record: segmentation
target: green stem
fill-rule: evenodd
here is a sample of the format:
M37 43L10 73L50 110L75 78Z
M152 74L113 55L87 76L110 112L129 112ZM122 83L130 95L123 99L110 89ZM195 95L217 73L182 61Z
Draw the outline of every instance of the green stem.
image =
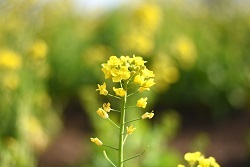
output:
M126 121L125 124L136 121L142 120L142 118L136 118L138 119L129 120L131 121Z
M125 123L126 109L127 93L127 83L125 82L123 86L123 88L126 92L124 97L122 97L121 115L120 120L120 130L119 139L118 160L118 167L123 167L123 163L124 159L123 155L124 149L123 147L124 143L124 139Z
M124 145L128 136L128 135L127 133L124 139L123 144Z
M115 150L118 151L118 149L111 146L105 145L103 144L102 146L110 148Z
M122 99L120 97L110 94L107 95L110 96L115 98L120 99Z
M108 158L108 157L104 149L103 151L104 155L107 160L115 167L117 166Z
M117 112L121 113L120 112L119 110L111 109L109 110Z
M128 95L127 97L128 97L134 94L139 93L137 90L136 92L134 92Z
M107 119L119 129L120 127L114 122L109 118Z
M128 108L133 108L138 106L128 106L127 108L126 106L126 110ZM128 97L128 96L127 95L127 97Z
M122 162L125 162L132 159L139 157L145 153L149 147L149 145L142 153L127 159Z

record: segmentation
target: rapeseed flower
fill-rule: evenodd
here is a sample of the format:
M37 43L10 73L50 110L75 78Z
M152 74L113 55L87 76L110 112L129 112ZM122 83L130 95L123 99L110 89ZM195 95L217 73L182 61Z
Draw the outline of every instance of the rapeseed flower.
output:
M123 88L117 88L113 87L113 89L116 94L116 95L121 97L125 96L126 92Z
M139 92L143 92L145 90L150 90L150 86L151 88L155 83L153 78L151 78L147 80L142 83L140 88L138 90Z
M120 82L122 80L126 80L130 78L130 73L128 69L128 67L124 66L120 66L120 67L119 69L113 68L111 71L111 75L113 76L112 79L113 82Z
M103 118L105 119L109 117L108 113L101 108L100 107L97 111L97 114Z
M134 79L134 83L137 84L142 85L144 82L145 77L142 76L138 74L139 75L136 75Z
M214 157L205 158L201 153L197 151L197 152L190 153L186 153L184 156L184 158L188 163L190 167L220 167L220 166L216 161ZM185 166L180 164L176 167L185 167Z
M110 112L111 108L110 106L112 105L108 102L109 103L104 103L103 106L103 110L106 112Z
M129 135L133 133L136 129L137 128L133 128L133 125L128 126L130 127L126 127L127 131L128 136Z
M100 94L103 95L107 95L108 93L108 91L106 89L106 83L105 82L101 85L98 84L98 89L96 89L96 91L100 91Z
M188 162L189 162L189 163L191 166L195 164L201 157L203 157L201 153L197 151L198 152L191 153L187 153L184 155L184 159Z
M147 104L147 97L145 98L140 98L137 102L137 107L140 107L145 108Z
M150 113L147 112L143 114L141 118L144 119L148 119L146 118L150 119L153 118L154 114L153 111Z
M201 157L199 160L199 165L196 167L220 167L220 166L216 161L214 157L211 157L207 158Z
M103 145L102 141L97 138L90 138L91 142L92 142L99 146Z

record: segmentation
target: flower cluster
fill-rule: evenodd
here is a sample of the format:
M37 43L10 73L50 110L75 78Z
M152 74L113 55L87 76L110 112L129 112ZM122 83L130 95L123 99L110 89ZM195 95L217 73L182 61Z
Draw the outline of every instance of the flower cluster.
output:
M184 158L188 163L190 166L191 167L220 167L220 166L216 161L214 157L205 158L204 155L201 154L201 152L197 152L199 151L191 153L186 153L184 156ZM179 163L178 167L185 167L184 165L180 164Z
M133 79L134 84L137 84L141 87L137 91L141 92L145 90L150 90L149 88L153 86L155 83L154 84L154 79L155 75L154 75L153 71L148 70L145 65L146 61L143 60L142 57L134 56L132 58L128 56L122 56L119 58L115 56L111 56L107 62L102 64L102 70L105 75L106 80L107 79L111 78L113 82L119 82ZM115 88L112 89L117 93L115 94L119 94L123 95L122 91Z

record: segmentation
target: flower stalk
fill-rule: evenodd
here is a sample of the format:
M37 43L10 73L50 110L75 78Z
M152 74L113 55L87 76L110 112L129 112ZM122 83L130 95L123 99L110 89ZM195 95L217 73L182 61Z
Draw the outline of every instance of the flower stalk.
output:
M119 143L119 151L118 160L119 166L117 167L123 167L123 163L124 155L123 156L124 148L124 144L125 136L124 138L125 126L126 110L127 94L127 83L124 83L123 88L126 92L122 99L121 113L120 122L120 126Z
M130 107L146 108L148 97L141 98L137 101L135 106L126 106L128 98L133 95L137 93L142 93L143 91L150 90L150 87L154 85L154 76L153 71L148 70L144 64L147 63L141 58L143 57L133 56L132 58L128 56L122 56L119 58L115 56L111 56L107 62L102 64L102 70L104 74L106 79L111 79L113 83L118 83L112 88L113 94L107 90L107 86L105 82L101 85L97 84L98 88L96 91L99 91L100 95L109 96L117 99L121 101L120 111L112 108L110 103L104 103L102 107L97 110L97 113L101 118L109 120L115 127L119 129L119 135L118 144L117 148L106 145L102 143L102 141L97 138L91 138L92 142L99 146L111 148L112 149L118 151L118 157L117 164L113 163L107 155L105 151L103 151L105 157L113 166L118 167L124 167L124 162L138 157L142 155L148 148L141 153L137 155L130 158L124 158L124 148L128 137L137 129L133 125L127 126L128 123L140 120L147 119L145 118L151 119L154 114L146 112L142 117L130 120L126 120L126 112ZM120 113L119 123L116 123L109 118L109 116L113 111ZM137 86L138 90L132 93L128 91L131 88L136 88Z

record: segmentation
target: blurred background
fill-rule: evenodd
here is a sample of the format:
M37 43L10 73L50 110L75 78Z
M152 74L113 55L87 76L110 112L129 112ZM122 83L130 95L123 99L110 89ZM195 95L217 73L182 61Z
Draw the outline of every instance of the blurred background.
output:
M116 129L108 122L96 115L96 111L104 102L109 101L115 109L117 105L113 99L101 97L95 90L98 83L104 82L104 76L101 70L101 63L105 63L111 55L136 55L141 56L148 62L147 67L154 71L156 84L152 90L144 94L148 99L147 111L155 110L155 116L153 120L135 123L137 130L128 141L125 154L129 157L139 153L149 145L149 149L142 157L126 162L126 166L141 167L173 167L183 162L183 153L200 150L208 156L214 156L223 167L250 167L250 161L250 31L250 3L246 0L202 0L198 1L164 0L145 0L141 1L117 0L95 0L91 1L79 0L0 0L0 145L0 167L101 167L106 167L110 166L102 154L102 148L90 143L89 138L97 136L108 145L115 145L117 137ZM145 112L138 109L133 109L129 116L135 118ZM116 159L116 154L111 150L106 150L111 159ZM110 117L116 121L118 115L114 114ZM131 103L139 98L135 96Z

